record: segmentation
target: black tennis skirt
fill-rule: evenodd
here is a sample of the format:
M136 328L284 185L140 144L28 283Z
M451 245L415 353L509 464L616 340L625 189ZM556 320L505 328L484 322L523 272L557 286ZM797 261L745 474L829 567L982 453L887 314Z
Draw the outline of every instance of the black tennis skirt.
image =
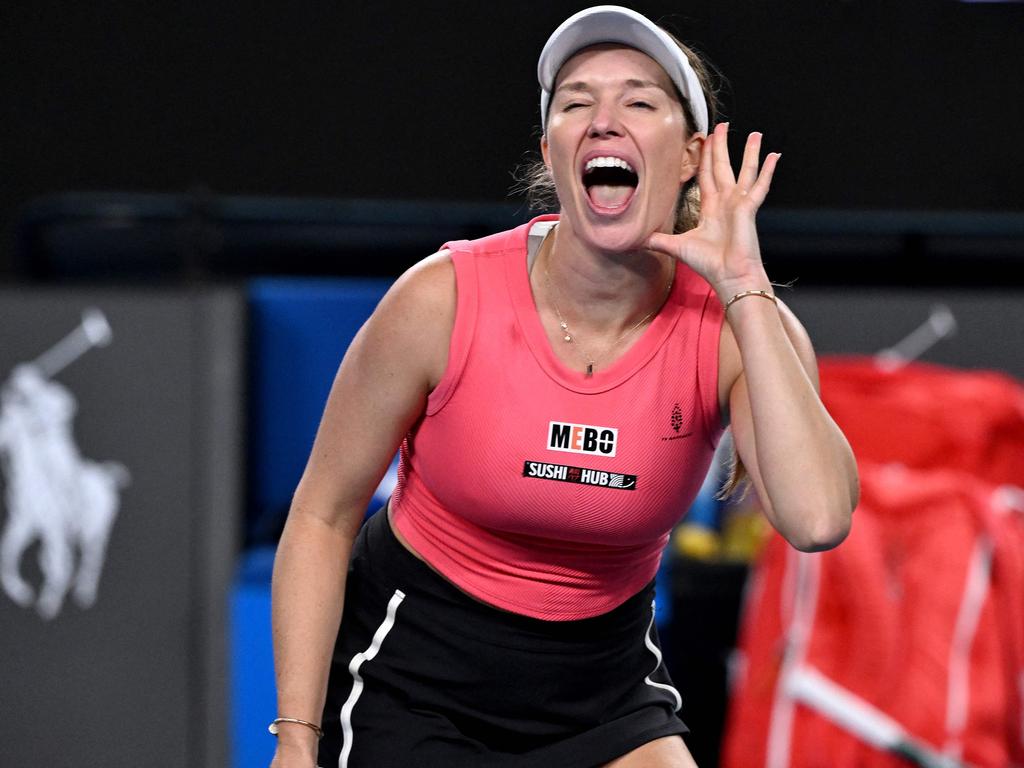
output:
M329 680L318 765L345 768L482 768L596 768L654 739L688 731L676 714L681 702L662 661L654 624L652 584L614 610L597 617L567 622L545 621L495 609L467 596L406 550L393 534L384 509L369 519L356 540L347 579L344 613Z

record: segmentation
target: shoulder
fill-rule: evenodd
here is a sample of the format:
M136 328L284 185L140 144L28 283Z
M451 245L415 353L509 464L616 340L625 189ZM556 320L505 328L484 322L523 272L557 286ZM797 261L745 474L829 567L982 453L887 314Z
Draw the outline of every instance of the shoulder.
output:
M393 361L400 360L424 373L431 389L439 382L446 368L458 302L455 260L460 259L460 269L476 269L483 263L498 264L504 254L525 249L527 232L530 224L474 240L451 241L441 250L415 264L399 277L384 296L364 330L373 347L389 347Z
M420 370L429 390L439 381L447 362L448 349L455 317L456 301L456 279L450 251L442 250L417 263L400 276L384 296L365 328L373 343L390 349L393 355Z
M379 309L401 308L403 314L412 313L434 315L449 310L453 312L456 287L455 274L451 250L443 249L415 264L400 276L386 294Z
M526 251L528 224L473 240L461 240L447 243L443 249L417 263L403 274L387 293L378 309L382 314L403 324L418 327L421 322L444 329L449 337L454 322L457 303L457 272L465 277L484 269L500 268L506 255Z

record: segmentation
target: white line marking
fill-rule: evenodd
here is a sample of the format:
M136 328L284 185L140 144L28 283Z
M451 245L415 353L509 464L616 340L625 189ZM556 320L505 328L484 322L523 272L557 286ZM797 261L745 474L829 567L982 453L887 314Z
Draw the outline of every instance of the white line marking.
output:
M341 710L340 716L343 738L343 744L339 760L339 768L347 768L353 740L352 713L364 687L363 680L359 672L363 663L373 659L378 653L385 638L394 625L397 609L406 596L400 589L395 591L388 604L385 618L376 631L368 648L364 651L356 654L350 662L348 668L354 682L350 694Z
M654 674L659 669L662 664L662 653L651 637L651 633L655 620L654 610L656 605L652 601L652 610L651 619L645 635L645 644L655 657L657 663L650 674ZM673 697L675 701L674 711L678 712L681 708L682 704L681 695L675 687L667 684L654 682L649 675L644 678L644 682L649 686L669 692Z

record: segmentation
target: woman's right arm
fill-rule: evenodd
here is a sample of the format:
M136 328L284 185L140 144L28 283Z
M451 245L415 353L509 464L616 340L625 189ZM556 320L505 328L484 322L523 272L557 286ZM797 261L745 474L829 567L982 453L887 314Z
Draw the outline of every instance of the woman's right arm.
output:
M325 698L329 665L342 613L346 574L352 545L372 495L405 435L424 411L427 397L444 372L455 311L455 276L449 255L443 251L412 268L393 285L351 344L335 378L304 474L297 488L275 558L272 587L272 623L279 716L319 723ZM317 739L313 731L301 724L281 723L273 768L310 768L316 764Z

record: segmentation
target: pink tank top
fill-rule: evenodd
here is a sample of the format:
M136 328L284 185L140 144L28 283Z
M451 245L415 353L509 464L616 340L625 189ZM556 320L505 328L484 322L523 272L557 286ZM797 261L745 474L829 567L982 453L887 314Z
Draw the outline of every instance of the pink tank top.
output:
M722 430L717 395L718 347L723 308L706 281L686 266L678 263L674 284L663 308L623 356L590 378L561 364L552 350L534 305L528 274L527 243L531 225L558 218L546 215L513 230L477 240L449 243L457 281L457 307L446 372L428 399L426 413L402 445L397 488L391 502L393 524L431 566L465 592L499 608L547 620L570 620L594 616L615 608L653 579L671 530L691 504L705 476Z

